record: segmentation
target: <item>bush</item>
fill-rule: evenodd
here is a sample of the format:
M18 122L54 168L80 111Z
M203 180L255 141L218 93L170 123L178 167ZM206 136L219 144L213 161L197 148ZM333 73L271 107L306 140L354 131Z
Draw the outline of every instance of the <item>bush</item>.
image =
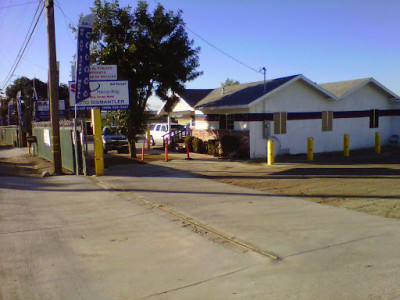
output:
M209 155L218 156L219 154L218 145L218 141L216 140L209 140L207 146L208 144L208 153Z
M205 153L205 148L204 143L201 139L194 137L192 141L193 149L194 152L199 153Z
M234 152L238 153L240 145L240 139L238 136L226 135L221 138L221 145L222 151L224 156L229 156L229 154Z
M193 152L194 151L193 146L193 137L189 135L187 136L185 136L184 141L185 145L188 144L189 150L191 152Z

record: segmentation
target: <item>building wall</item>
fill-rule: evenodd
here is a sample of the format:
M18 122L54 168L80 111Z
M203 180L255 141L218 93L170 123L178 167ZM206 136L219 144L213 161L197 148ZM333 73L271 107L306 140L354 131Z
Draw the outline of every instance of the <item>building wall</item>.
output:
M369 117L368 110L374 109L387 110L400 108L398 104L393 104L389 102L384 94L372 86L368 85L361 88L344 99L339 101L327 100L324 96L302 82L298 81L283 90L250 108L251 113L295 112L314 113L325 111L339 112L344 111L366 111L363 117L356 116L343 118L338 114L334 114L332 131L322 131L322 122L320 118L315 119L291 120L288 115L287 134L275 134L273 128L273 121L270 121L271 135L275 140L275 150L276 154L288 153L293 154L306 153L307 137L314 137L314 153L320 152L339 151L343 149L343 134L350 134L350 149L373 147L375 132L381 132L382 144L386 144L392 134L399 134L399 117L379 116L379 128L369 128ZM250 158L266 157L266 140L263 136L262 122L250 122Z

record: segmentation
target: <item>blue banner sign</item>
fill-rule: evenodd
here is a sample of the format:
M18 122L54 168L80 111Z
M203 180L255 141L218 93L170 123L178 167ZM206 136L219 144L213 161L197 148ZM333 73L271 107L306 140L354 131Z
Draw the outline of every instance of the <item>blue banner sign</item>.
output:
M76 86L76 95L75 93L76 101L74 102L78 103L90 97L89 75L90 73L90 39L92 31L91 27L79 27L78 32L78 47L77 51Z

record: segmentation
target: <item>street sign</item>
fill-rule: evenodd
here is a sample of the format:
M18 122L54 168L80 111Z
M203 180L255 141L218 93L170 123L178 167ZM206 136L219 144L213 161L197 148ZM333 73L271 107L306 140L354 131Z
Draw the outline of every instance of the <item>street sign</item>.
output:
M108 111L125 109L129 109L129 96L128 81L90 81L90 98L87 99L77 104L77 110L100 109L104 111ZM70 108L74 110L75 102L75 82L69 82Z
M90 81L116 81L117 79L117 66L115 65L91 65L90 68Z

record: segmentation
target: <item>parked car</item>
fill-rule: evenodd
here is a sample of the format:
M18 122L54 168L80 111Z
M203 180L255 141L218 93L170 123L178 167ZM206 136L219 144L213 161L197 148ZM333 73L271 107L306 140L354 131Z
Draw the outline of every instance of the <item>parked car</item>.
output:
M115 126L105 126L103 129L103 145L104 153L106 153L111 150L117 150L118 153L124 152L128 152L128 140L126 136L125 136L120 128Z
M168 123L156 123L158 124L154 124L150 125L150 131L151 139L154 146L155 144L156 143L163 143L163 136L167 137L168 131ZM183 130L185 126L176 123L172 123L171 126L171 135L174 135L174 132Z

